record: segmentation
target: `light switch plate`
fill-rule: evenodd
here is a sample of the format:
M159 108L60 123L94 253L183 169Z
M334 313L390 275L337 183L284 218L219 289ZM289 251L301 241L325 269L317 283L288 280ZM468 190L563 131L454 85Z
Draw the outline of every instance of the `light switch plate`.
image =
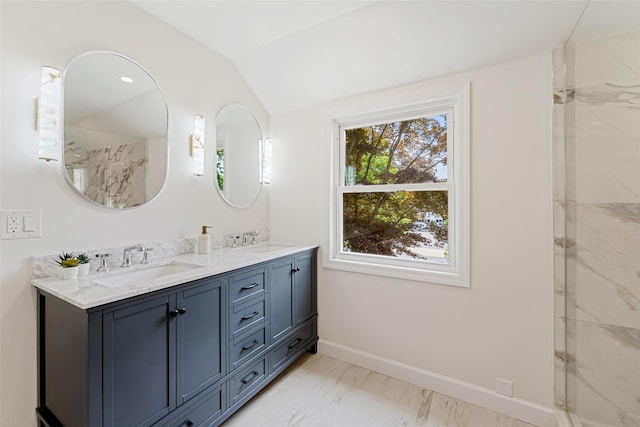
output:
M42 228L41 224L42 210L0 210L0 239L6 240L30 238L40 238L42 235Z

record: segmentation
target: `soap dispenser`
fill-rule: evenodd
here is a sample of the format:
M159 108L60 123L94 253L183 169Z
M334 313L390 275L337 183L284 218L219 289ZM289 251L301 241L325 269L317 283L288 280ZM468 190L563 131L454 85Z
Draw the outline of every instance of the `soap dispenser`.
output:
M210 226L202 226L202 233L198 238L198 253L201 254L206 254L210 253L210 237L207 233L207 228L213 228Z

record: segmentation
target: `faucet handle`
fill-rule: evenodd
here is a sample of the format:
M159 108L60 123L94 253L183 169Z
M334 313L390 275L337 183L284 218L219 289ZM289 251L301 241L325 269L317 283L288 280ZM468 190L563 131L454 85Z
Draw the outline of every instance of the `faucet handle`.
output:
M238 234L231 234L229 236L232 242L232 248L236 248L239 247L239 244L241 240L241 236Z
M103 253L101 254L96 254L96 257L100 259L100 263L98 268L97 270L98 272L109 271L109 266L106 259L112 255L108 253Z
M153 248L148 248L143 246L140 250L143 252L143 257L140 263L143 264L148 264L151 262L149 256L148 252L153 251Z

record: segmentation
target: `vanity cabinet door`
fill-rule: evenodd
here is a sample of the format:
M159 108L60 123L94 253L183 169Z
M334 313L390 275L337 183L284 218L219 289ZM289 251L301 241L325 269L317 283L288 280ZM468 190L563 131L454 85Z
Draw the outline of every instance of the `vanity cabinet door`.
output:
M167 414L176 407L175 388L175 322L169 313L175 305L175 295L167 295L149 299L111 311L103 312L103 425L113 427L149 425Z
M282 259L271 264L269 297L271 306L270 317L272 344L282 338L314 315L316 311L315 292L315 273L316 263L315 252L311 251L295 257Z
M294 327L296 327L312 317L315 312L314 289L315 285L314 281L315 273L315 258L312 253L297 257L294 259L293 278L293 291L294 299L293 303Z
M189 289L177 294L177 308L179 314L175 316L177 321L177 391L178 405L187 401L223 377L226 364L223 358L226 352L221 351L223 347L224 315L225 311L223 306L224 296L223 280L218 279L206 279L203 284Z
M285 259L273 262L270 266L269 279L270 321L272 344L293 330L293 280L294 258L287 258Z

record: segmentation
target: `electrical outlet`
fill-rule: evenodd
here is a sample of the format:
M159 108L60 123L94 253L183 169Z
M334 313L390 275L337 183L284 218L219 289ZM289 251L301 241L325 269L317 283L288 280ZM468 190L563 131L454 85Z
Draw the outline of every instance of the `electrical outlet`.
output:
M16 215L9 215L7 219L7 233L12 234L18 233L20 230L20 224L19 217Z
M513 382L511 381L499 378L496 378L496 392L503 395L510 397L513 397Z
M41 220L42 214L41 210L0 210L0 239L13 239L38 238L42 236L41 227Z

